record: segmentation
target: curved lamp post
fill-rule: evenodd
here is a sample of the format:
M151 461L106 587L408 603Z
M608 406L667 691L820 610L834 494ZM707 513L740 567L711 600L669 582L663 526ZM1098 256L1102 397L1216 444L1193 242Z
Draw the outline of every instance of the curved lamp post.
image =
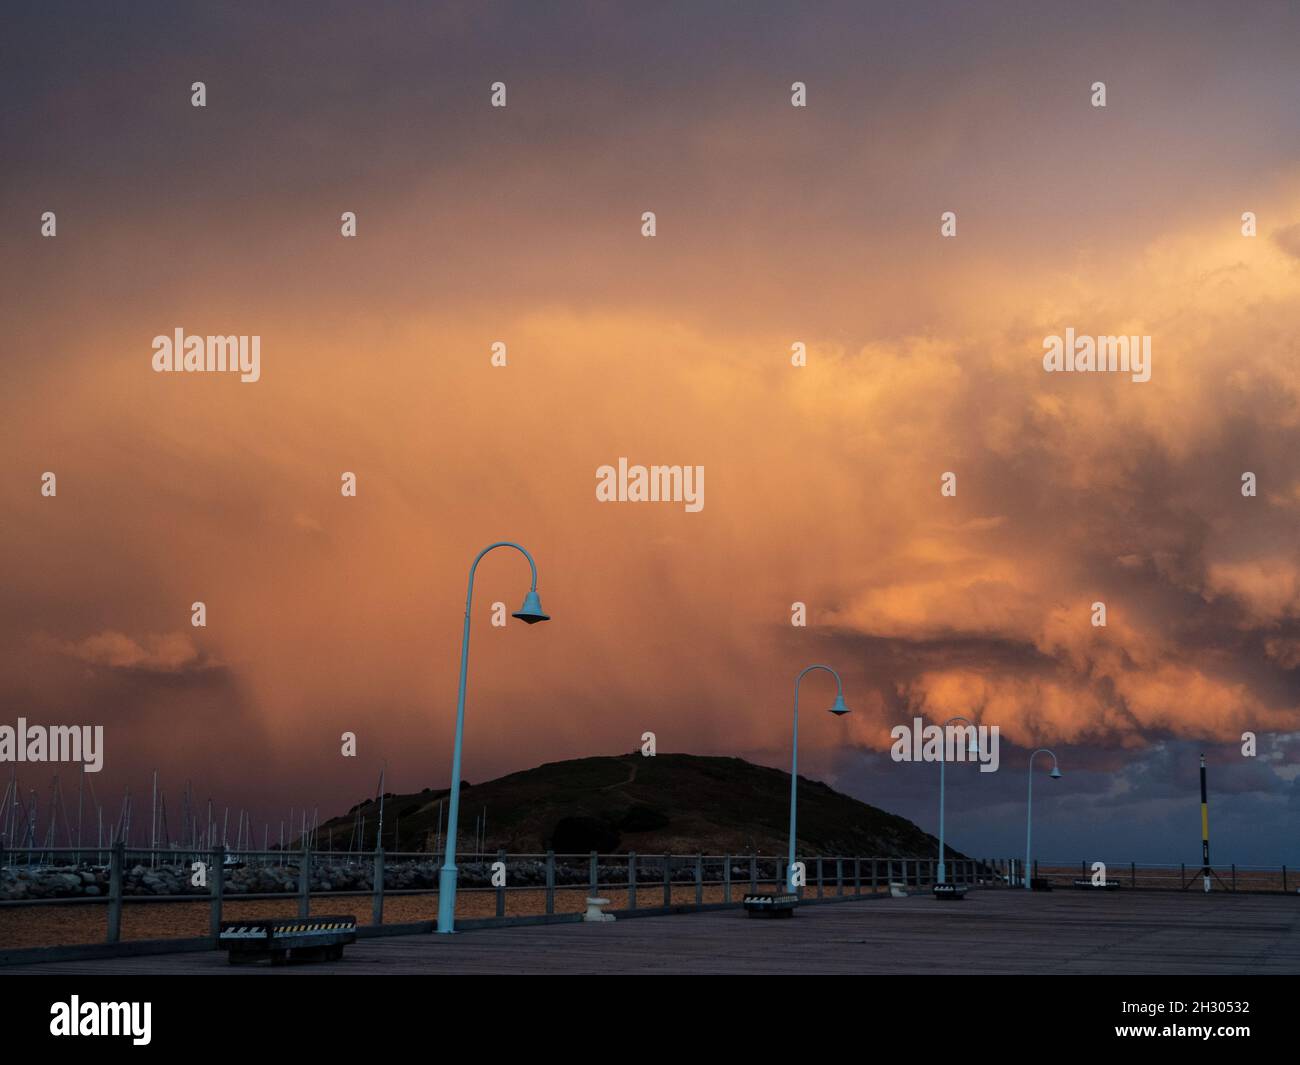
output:
M456 852L461 765L471 608L474 577L478 564L487 553L496 548L509 547L521 552L528 561L532 571L531 585L520 610L511 615L530 625L550 618L542 610L537 593L537 566L528 551L520 545L512 542L500 541L487 546L476 556L470 570L464 623L448 821L444 861L440 871L437 933L448 934L454 932L454 914L457 879Z
M948 725L959 720L974 728L974 724L963 716L954 716L944 723L941 738L940 777L941 775L939 831L939 858L937 874L937 883L942 884L946 882L945 839L945 823L944 819L945 797L946 730ZM972 735L967 746L966 753L978 756L980 752L976 736Z
M814 670L823 670L835 676L838 688L834 703L828 711L840 717L851 711L844 702L842 681L838 673L831 667L824 665L812 665L802 670L795 679L795 690L791 783L789 846L787 873L787 890L793 892L797 889L793 885L796 839L797 768L799 690L801 681L806 674Z
M1026 856L1023 877L1025 890L1031 890L1031 868L1032 798L1032 767L1035 756L1040 753L1050 754L1053 759L1053 766L1049 774L1052 779L1059 779L1062 775L1058 767L1056 755L1050 749L1040 748L1031 753L1029 757L1027 830L1026 845Z

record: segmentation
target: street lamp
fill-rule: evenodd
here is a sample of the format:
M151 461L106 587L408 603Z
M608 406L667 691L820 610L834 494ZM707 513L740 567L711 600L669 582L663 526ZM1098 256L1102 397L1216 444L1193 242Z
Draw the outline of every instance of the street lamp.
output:
M525 548L513 542L501 541L484 548L476 557L470 569L464 623L448 821L444 861L440 871L437 933L448 934L454 932L454 912L458 869L455 863L458 819L462 748L472 596L475 572L479 563L486 554L495 548L508 547L518 550L528 560L532 573L531 585L520 610L511 615L530 625L550 618L542 610L537 593L537 567L532 557Z
M812 665L802 670L796 678L795 685L794 716L791 780L789 847L787 874L787 890L792 892L796 890L793 880L794 872L796 836L797 770L799 689L804 675L814 670L823 670L832 674L836 679L838 690L833 704L829 711L839 717L850 712L843 698L843 688L840 676L833 668L825 665Z
M937 874L937 883L942 884L946 882L945 840L945 823L944 819L945 793L946 735L947 726L957 721L965 722L973 731L975 727L966 717L954 716L944 723L941 738L940 762L941 772L939 835L939 858ZM966 750L967 754L978 756L980 752L976 735L972 730Z
M1031 890L1031 844L1032 822L1032 771L1033 761L1037 754L1042 753L1050 754L1053 759L1053 766L1049 774L1052 779L1059 779L1062 775L1058 767L1056 755L1050 749L1040 748L1031 753L1029 757L1027 820L1026 855L1023 877L1025 890Z

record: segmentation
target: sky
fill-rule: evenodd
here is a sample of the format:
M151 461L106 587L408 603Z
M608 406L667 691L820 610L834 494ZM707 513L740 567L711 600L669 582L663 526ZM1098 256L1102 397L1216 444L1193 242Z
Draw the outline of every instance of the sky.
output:
M1064 778L1036 762L1035 851L1048 859L1199 861L1198 754L1209 758L1214 855L1244 865L1300 862L1300 88L1295 5L1125 4L136 4L124 11L55 2L6 11L0 36L0 588L0 720L105 725L105 766L94 787L114 817L124 786L143 796L156 766L174 810L184 785L273 825L294 805L336 815L373 790L382 763L390 791L448 786L467 568L488 542L518 540L536 557L548 625L491 625L492 602L516 609L529 583L523 558L494 551L477 571L463 773L471 783L556 759L631 751L653 730L660 751L731 755L788 768L793 676L813 661L838 668L853 715L812 714L835 694L822 673L803 683L800 771L937 830L936 767L890 760L890 728L962 714L1001 730L999 772L950 767L947 838L969 854L1021 853L1028 751L1054 749ZM261 379L153 372L153 337L175 331L261 336ZM1151 336L1152 378L1043 372L1043 339L1066 332ZM705 467L705 506L597 501L597 469L628 461ZM45 796L53 767L27 767L19 779ZM340 755L342 732L357 734L356 758Z

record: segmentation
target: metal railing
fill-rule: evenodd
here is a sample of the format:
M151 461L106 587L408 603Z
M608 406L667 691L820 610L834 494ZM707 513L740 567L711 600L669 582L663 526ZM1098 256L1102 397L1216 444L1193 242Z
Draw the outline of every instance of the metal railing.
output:
M436 897L442 855L426 852L245 851L128 849L120 843L109 849L44 848L35 863L25 850L0 850L0 949L6 948L5 911L30 907L85 905L107 907L103 943L123 941L123 909L149 903L187 903L208 908L207 935L216 939L221 922L243 903L276 902L291 904L299 917L311 916L313 904L334 899L370 899L370 925L385 925L385 906L413 896ZM784 889L787 860L765 855L581 854L509 854L501 852L459 856L457 921L480 925L521 920L571 919L585 908L587 897L608 897L615 913L660 913L738 905L745 892ZM804 856L806 882L799 892L804 901L868 898L887 893L891 884L922 891L936 883L936 859ZM1120 862L1105 864L1107 878L1131 889L1202 891L1199 865ZM1023 887L1023 860L951 858L947 861L948 879L953 883L992 888ZM1214 891L1290 893L1298 886L1286 867L1232 866L1215 869ZM1093 877L1092 862L1035 861L1033 875L1060 887ZM410 908L389 925L418 930L433 917L433 902ZM93 942L88 934L77 947Z
M208 935L215 937L232 904L273 901L295 903L297 916L311 916L313 900L370 898L370 924L384 925L386 901L411 896L436 896L442 855L425 852L226 851L129 849L120 843L109 849L44 848L39 863L28 864L26 851L0 851L0 909L78 905L108 907L104 942L121 942L123 908L150 903L208 904ZM663 912L739 904L744 892L784 889L788 866L785 858L759 855L588 854L513 854L499 853L461 855L458 859L458 920L541 919L583 911L586 897L610 897L615 913ZM889 891L890 882L921 889L934 884L937 862L929 858L804 857L806 882L798 894L806 900L866 898ZM949 859L948 876L953 882L987 886L1006 885L1007 860ZM0 924L0 947L6 946Z
M1101 863L1106 879L1131 889L1204 892L1204 882L1201 863L1155 863L1130 861L1108 862L1097 859L1087 859L1077 862L1035 859L1033 875L1056 886L1072 885L1077 881L1098 879L1102 870L1093 871L1094 864ZM1300 883L1287 865L1267 866L1229 864L1211 866L1209 881L1211 892L1270 893L1290 894L1300 890Z

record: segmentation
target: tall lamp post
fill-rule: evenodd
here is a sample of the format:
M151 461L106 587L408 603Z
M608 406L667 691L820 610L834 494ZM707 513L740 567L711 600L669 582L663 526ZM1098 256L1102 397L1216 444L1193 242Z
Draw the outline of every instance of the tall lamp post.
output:
M954 716L944 723L941 739L940 764L941 785L940 790L939 845L939 858L937 874L937 883L942 884L946 882L945 840L945 775L947 726L959 720L974 729L975 725L963 716ZM978 756L980 752L976 735L972 733L965 753Z
M454 912L458 870L455 863L457 838L462 748L472 596L475 572L479 563L488 552L500 547L509 547L519 551L528 560L532 573L531 585L520 610L511 615L530 625L550 618L542 610L537 591L537 567L530 553L519 544L501 540L486 547L476 556L470 570L464 624L448 818L444 862L440 871L437 932L443 934L454 933Z
M1031 890L1031 870L1032 808L1032 775L1033 761L1037 754L1042 753L1050 754L1053 759L1053 766L1049 774L1052 779L1059 779L1062 775L1058 767L1056 755L1050 750L1043 747L1032 752L1029 757L1026 852L1026 856L1023 874L1024 886L1025 890Z
M787 873L787 890L793 893L796 889L794 883L794 871L796 840L797 769L798 735L798 712L800 683L806 674L815 670L823 670L835 676L838 688L834 703L828 711L838 716L851 712L844 701L842 681L838 673L831 667L824 665L812 665L802 670L795 679L794 717L792 757L789 847Z

